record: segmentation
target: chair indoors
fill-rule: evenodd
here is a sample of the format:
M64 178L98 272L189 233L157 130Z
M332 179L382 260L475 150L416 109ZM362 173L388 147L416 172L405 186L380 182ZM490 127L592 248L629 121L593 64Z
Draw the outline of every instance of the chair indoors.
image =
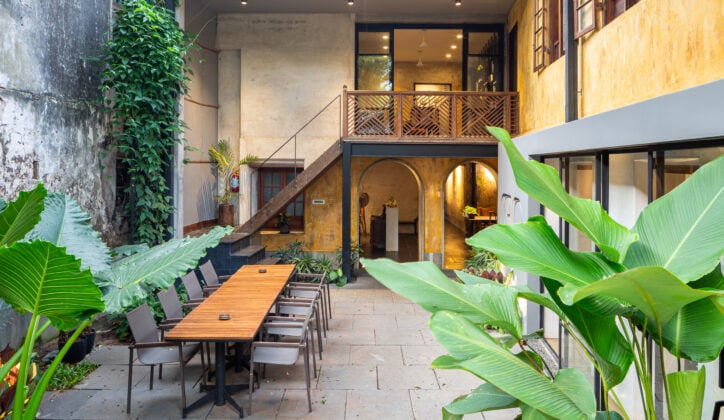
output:
M297 363L301 349L303 354L309 412L312 412L311 396L310 392L309 351L307 344L307 335L308 319L302 322L271 322L262 324L262 337L268 337L268 329L284 336L285 340L275 341L266 341L262 340L252 342L250 361L249 394L249 406L248 413L252 414L252 399L254 384L254 364L270 364L291 366ZM314 374L316 378L316 367Z
M130 413L131 402L133 359L135 349L138 357L138 361L142 364L150 366L150 378L149 389L153 389L154 366L159 364L159 379L161 379L162 365L166 363L180 363L180 372L182 403L182 412L186 405L184 367L200 348L199 343L188 344L165 342L159 339L159 333L155 322L148 305L145 303L126 314L134 341L129 347L127 403L126 412Z

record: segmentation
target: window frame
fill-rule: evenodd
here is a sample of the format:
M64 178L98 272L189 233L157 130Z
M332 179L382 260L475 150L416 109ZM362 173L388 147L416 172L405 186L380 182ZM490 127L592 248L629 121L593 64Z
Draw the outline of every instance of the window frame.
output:
M588 33L593 32L596 28L596 0L574 0L574 38L577 39ZM581 27L581 14L587 12L590 17L591 15L591 20L590 24L584 27Z
M259 208L261 208L297 177L302 172L301 168L291 166L289 167L285 166L283 167L270 167L258 168L258 198ZM282 211L289 213L289 206L293 208L301 203L301 215L293 211L288 217L290 228L294 230L304 230L304 192L300 192ZM265 174L280 174L280 184L270 186L270 188L278 188L278 191L269 198L269 200L265 200L264 196L265 184ZM265 224L264 228L272 229L277 228L278 218L274 217ZM291 179L287 179L290 172L296 173Z
M635 5L639 3L640 0L603 0L604 12L604 25L605 25L611 22L616 18L624 13L628 10ZM622 3L623 8L620 13L616 14L616 3L618 2Z

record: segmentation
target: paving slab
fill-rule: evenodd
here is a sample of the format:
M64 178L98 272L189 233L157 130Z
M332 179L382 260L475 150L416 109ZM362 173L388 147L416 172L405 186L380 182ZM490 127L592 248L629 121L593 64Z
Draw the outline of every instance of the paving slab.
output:
M434 369L437 378L441 388L442 389L458 390L462 392L468 392L476 388L482 384L483 380L466 371L458 369L453 369L449 370L445 369Z
M432 345L403 345L401 348L403 359L405 365L417 365L430 366L433 360L438 357L447 353L442 346Z
M425 344L421 330L417 329L404 329L384 327L375 328L375 339L374 344L379 345L420 345Z
M389 303L383 302L374 302L373 306L374 314L381 315L390 315L394 317L397 314L415 314L414 304Z
M322 367L317 385L317 388L321 390L368 390L377 389L377 369L373 366L332 365L327 365Z
M402 354L400 346L395 345L375 346L366 346L351 346L351 349L349 359L349 364L354 365L361 365L366 366L387 364L402 365Z
M379 389L383 390L412 389L440 389L438 382L433 369L422 366L382 365L377 367L378 375Z
M408 420L413 418L413 413L412 408L407 390L364 390L362 391L349 391L347 395L347 403L345 419L383 419L387 420L398 419Z
M453 401L459 396L465 394L456 391L446 390L424 390L418 389L416 390L410 390L410 397L415 419L437 419L442 418L442 408ZM466 415L462 419L471 420L480 420L484 417L479 413ZM511 417L508 420L515 418Z
M345 413L347 391L341 390L312 390L311 395L313 412L308 411L306 390L288 390L284 393L284 397L278 410L276 419L305 419L310 420L314 419L327 420L343 420Z

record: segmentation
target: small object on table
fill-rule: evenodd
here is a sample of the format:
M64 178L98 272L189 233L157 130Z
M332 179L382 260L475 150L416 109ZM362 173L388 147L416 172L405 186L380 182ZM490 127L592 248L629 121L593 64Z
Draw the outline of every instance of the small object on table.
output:
M227 313L220 313L218 317L219 320L229 320L231 319L231 315Z
M266 273L267 271L266 269L262 268L261 268L257 271L260 273Z

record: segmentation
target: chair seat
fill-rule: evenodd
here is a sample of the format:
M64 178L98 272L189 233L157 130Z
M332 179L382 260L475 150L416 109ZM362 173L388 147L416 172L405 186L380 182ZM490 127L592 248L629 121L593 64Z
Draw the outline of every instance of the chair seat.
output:
M141 363L148 364L159 364L174 363L179 361L178 348L177 346L169 346L167 347L137 348L138 358ZM184 362L190 360L200 347L199 343L198 343L183 345L182 348L182 353Z

